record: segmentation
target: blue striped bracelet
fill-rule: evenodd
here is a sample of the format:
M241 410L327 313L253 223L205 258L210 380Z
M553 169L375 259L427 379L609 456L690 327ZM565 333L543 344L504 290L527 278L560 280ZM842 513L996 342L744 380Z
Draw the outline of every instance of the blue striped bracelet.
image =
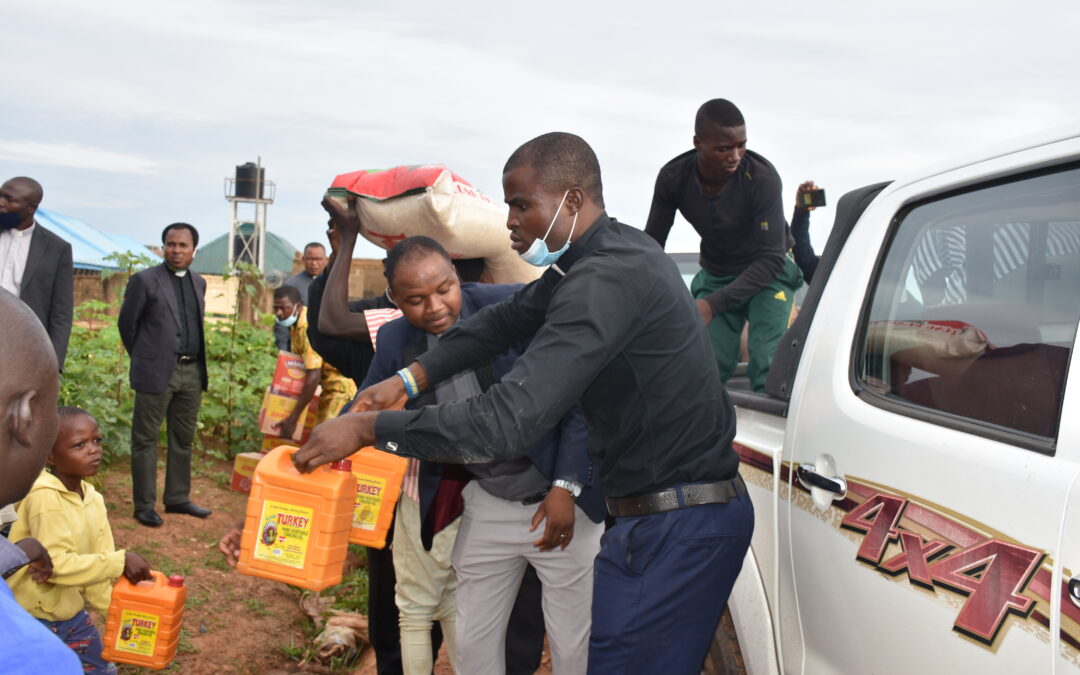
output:
M407 394L410 400L417 398L420 394L420 390L412 373L408 368L404 368L395 373L401 378L404 383Z

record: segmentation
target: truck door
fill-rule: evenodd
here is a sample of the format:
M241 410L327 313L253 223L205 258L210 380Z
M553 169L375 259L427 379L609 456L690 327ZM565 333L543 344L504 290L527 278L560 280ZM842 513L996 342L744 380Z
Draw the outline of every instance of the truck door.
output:
M1057 636L1058 643L1054 655L1055 673L1073 673L1080 667L1080 476L1074 476L1069 493L1067 507L1059 536L1060 551L1055 562L1056 577L1048 585L1047 590L1058 589L1056 595L1059 600L1058 623L1050 626L1050 631ZM1080 454L1080 414L1064 414L1059 431L1058 458L1067 456L1075 458ZM1070 371L1070 386L1062 408L1066 411L1080 411L1080 369L1077 365L1080 361L1074 359Z
M811 673L1004 672L1046 671L1054 659L1049 627L1053 612L1051 577L1067 494L1078 469L1075 448L1062 449L1059 438L1068 367L1080 314L1080 165L1073 163L1024 173L1020 167L1046 161L1046 150L1035 149L885 191L862 216L839 258L812 323L793 389L784 454L790 484L785 535L791 548L789 576L797 606L802 640L783 636L784 670ZM1080 571L1080 549L1070 563Z

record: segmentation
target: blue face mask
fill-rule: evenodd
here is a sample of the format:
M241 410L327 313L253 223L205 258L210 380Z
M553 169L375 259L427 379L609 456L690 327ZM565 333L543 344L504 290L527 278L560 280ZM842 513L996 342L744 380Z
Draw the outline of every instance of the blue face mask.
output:
M299 313L296 313L284 320L275 318L275 323L284 327L290 327L294 325L297 321L299 317Z
M574 214L571 231L564 245L558 251L550 252L545 240L550 234L567 196L568 190L564 195L544 237L535 239L527 250L519 257L529 264L539 267L545 267L555 263L568 249L576 226L577 213Z

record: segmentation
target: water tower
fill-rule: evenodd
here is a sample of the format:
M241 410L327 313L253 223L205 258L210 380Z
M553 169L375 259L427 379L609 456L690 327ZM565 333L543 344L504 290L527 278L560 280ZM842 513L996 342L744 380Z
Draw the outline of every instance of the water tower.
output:
M230 204L230 235L228 241L228 259L231 263L244 262L257 265L259 269L265 272L265 258L268 206L273 203L275 194L275 183L265 181L265 170L259 157L256 163L249 162L236 166L235 178L225 178L225 196Z

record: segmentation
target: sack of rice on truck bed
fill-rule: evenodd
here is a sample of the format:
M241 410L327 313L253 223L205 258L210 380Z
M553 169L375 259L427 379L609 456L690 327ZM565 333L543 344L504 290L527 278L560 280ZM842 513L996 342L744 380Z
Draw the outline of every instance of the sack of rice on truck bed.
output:
M397 166L386 170L361 170L337 176L326 193L344 205L348 194L357 195L356 205L364 227L363 237L386 250L408 236L424 235L439 241L454 259L484 259L483 281L494 283L526 283L538 277L542 270L525 263L511 248L506 224L507 210L505 206L492 200L455 173L441 165Z

